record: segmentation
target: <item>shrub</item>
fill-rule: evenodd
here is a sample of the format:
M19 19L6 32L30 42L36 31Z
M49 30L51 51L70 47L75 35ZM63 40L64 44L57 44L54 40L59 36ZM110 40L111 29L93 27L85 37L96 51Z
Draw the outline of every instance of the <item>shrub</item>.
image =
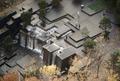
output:
M83 45L85 48L89 48L90 49L95 47L96 46L96 42L95 41L91 39L87 39L84 43Z

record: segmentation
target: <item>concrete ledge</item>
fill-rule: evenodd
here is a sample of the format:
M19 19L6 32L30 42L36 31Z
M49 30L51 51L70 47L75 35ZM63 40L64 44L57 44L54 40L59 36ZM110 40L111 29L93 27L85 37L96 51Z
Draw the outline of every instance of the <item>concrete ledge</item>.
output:
M81 11L90 16L92 16L102 11L103 10L95 11L93 10L88 7L84 7L86 8L81 9Z

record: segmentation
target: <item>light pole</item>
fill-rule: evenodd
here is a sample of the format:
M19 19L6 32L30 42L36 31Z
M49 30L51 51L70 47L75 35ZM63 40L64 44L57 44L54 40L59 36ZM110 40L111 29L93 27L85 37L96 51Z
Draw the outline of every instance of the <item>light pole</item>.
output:
M78 19L77 24L77 25L80 31L80 12L78 10L77 15L77 21Z

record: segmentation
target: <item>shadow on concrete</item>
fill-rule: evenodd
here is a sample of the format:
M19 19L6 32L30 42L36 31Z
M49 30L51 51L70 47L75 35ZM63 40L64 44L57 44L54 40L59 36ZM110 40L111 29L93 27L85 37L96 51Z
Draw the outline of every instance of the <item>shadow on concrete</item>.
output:
M77 6L81 4L82 2L82 0L72 0L73 5L76 5Z
M61 4L55 7L52 7L53 10L57 12L61 12L63 10L63 6Z

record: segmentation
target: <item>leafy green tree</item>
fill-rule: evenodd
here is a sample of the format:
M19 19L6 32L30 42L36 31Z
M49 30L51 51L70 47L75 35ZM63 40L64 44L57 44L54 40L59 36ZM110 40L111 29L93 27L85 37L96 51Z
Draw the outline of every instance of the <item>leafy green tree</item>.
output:
M92 49L96 46L96 42L93 40L89 38L87 39L86 39L83 45L85 49Z
M104 30L105 31L109 30L111 27L111 22L107 17L103 17L103 18L100 22L100 28Z
M114 52L113 53L111 56L111 64L114 70L118 72L120 75L120 50L117 50Z
M108 18L104 17L103 18L100 22L99 28L100 27L104 32L104 37L105 39L109 39L109 34L111 27L112 27L111 22Z
M45 26L45 18L44 18L46 14L46 9L47 5L45 0L40 0L39 7L40 7L39 14L40 19L41 17L42 22L42 26Z
M106 5L107 5L108 9L110 9L114 10L114 9L116 5L116 1L118 0L104 0Z
M62 0L52 0L52 3L53 7L58 7L60 5L60 1Z
M116 5L117 10L120 14L120 0L117 0Z
M105 2L107 6L109 11L111 11L114 16L115 16L116 22L119 26L120 24L120 14L119 16L120 12L120 0L105 0Z
M113 10L115 10L114 14L117 24L120 25L120 14L119 16L120 12L120 0L117 0L115 9Z
M23 12L21 15L21 19L23 23L23 27L26 28L27 25L30 25L31 21L32 13L32 9L31 11Z

